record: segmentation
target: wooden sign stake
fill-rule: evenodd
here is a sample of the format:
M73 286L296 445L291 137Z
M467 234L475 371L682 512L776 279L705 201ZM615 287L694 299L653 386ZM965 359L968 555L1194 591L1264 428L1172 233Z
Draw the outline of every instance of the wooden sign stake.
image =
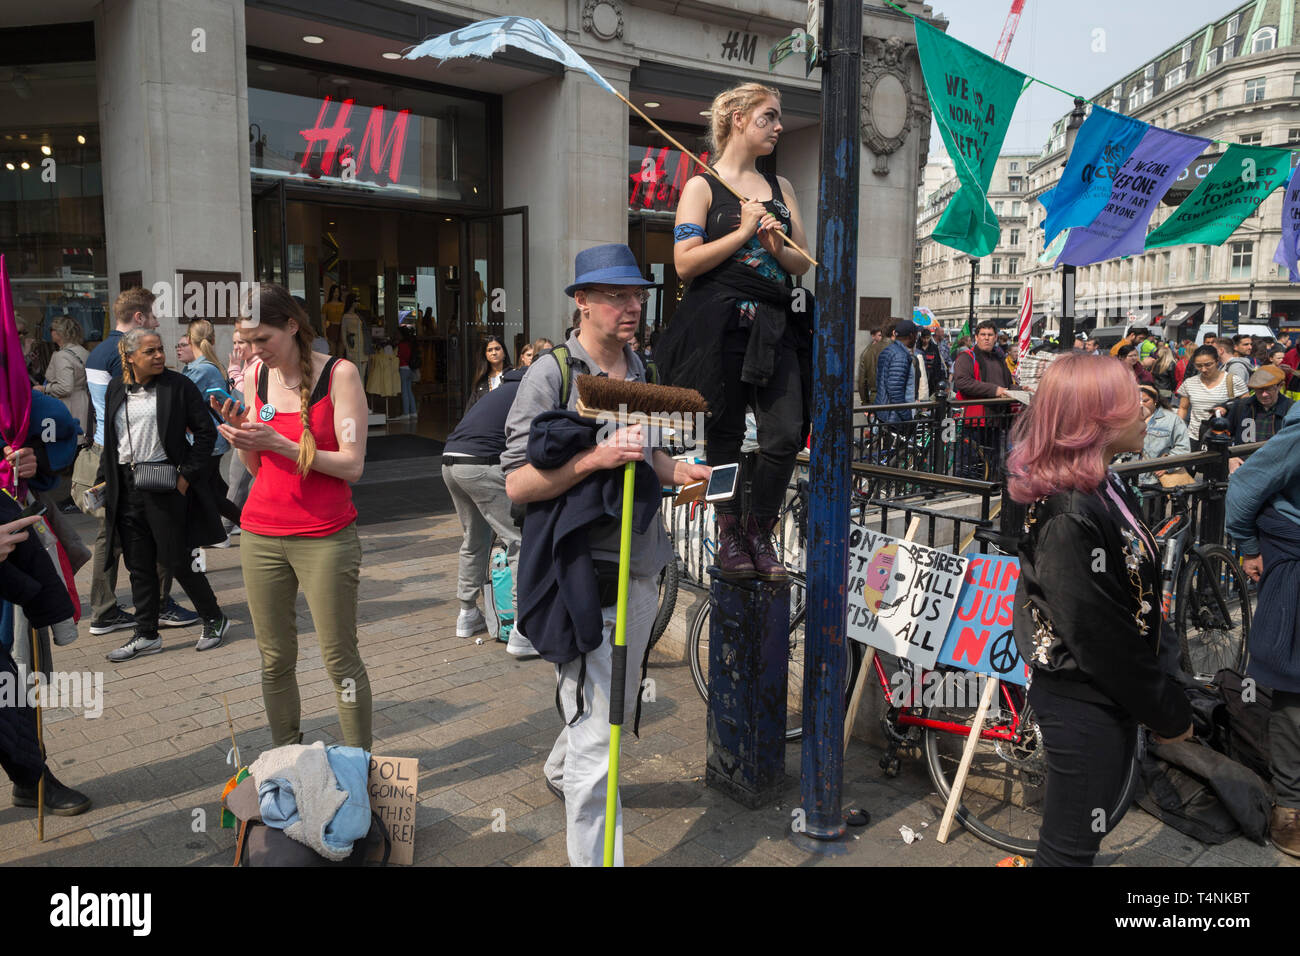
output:
M988 677L986 682L952 787L936 839L941 843L946 843L962 794L967 776L979 738L985 716L992 702L994 693L999 685L998 680Z

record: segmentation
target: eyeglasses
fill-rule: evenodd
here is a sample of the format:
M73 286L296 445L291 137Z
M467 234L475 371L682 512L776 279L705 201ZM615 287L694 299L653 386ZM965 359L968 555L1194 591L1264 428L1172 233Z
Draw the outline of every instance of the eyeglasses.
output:
M645 305L650 297L650 290L644 289L627 290L616 293L595 289L587 289L588 295L593 293L603 296L624 307L628 307L634 302L641 305Z

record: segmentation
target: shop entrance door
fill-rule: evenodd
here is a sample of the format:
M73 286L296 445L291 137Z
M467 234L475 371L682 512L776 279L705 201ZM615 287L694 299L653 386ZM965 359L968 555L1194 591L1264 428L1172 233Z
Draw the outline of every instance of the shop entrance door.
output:
M530 340L528 266L528 207L512 207L493 214L466 217L462 221L461 261L462 293L460 297L460 334L449 341L450 355L459 358L461 388L458 406L450 410L458 421L468 399L483 353L486 337L494 334L503 340L512 365L517 364L519 350Z
M285 185L282 180L260 190L254 187L252 206L254 237L254 267L257 280L286 285L287 245Z

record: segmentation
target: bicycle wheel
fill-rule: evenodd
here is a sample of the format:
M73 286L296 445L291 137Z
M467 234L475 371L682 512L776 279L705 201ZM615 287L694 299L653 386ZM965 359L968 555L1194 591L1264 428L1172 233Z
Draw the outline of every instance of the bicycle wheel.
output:
M652 649L665 631L674 613L679 586L681 572L675 552L659 575L659 605L652 627L648 649Z
M1015 741L981 740L977 743L956 816L960 824L981 840L1012 853L1032 856L1036 851L1047 784L1047 764L1042 735L1022 687L1007 685L1009 695L1019 717ZM929 774L943 802L947 802L967 739L967 732L955 733L926 728L922 735ZM1138 749L1124 787L1107 816L1107 830L1113 830L1128 809L1138 784ZM927 706L924 717L970 727L977 707L935 705ZM1005 712L995 717L985 716L985 726L1010 726L1010 714ZM1143 743L1139 728L1136 747ZM998 701L1005 707L1006 701L999 693Z
M988 480L990 469L987 454L979 444L967 436L961 436L952 445L952 474L957 477L979 480Z
M1225 668L1243 671L1247 657L1251 610L1246 576L1229 550L1221 545L1209 545L1196 548L1189 553L1180 573L1177 585L1174 616L1184 670L1200 681L1210 681L1218 670Z
M793 741L801 736L804 660L804 631L806 588L802 575L791 573L790 626L787 689L787 716L786 739ZM697 691L707 705L708 699L708 676L710 645L709 622L711 601L706 601L697 612L688 636L688 658Z

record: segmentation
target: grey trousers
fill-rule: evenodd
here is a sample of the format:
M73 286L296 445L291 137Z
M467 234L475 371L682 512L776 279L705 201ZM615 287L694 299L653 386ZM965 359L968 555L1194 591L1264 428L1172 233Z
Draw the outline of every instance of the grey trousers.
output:
M545 764L545 777L565 794L568 857L571 866L602 866L603 860L610 737L609 702L616 606L602 608L604 623L603 644L585 656L585 680L582 693L585 711L570 725L577 711L578 678L582 672L582 657L556 667L559 697L565 723ZM630 733L636 712L641 663L645 655L658 602L657 577L637 576L630 578L628 602L627 645L627 670L624 705L624 729ZM614 865L623 866L621 799L617 803Z
M1300 809L1300 693L1276 691L1272 695L1272 706L1268 725L1270 758L1270 769L1276 794L1276 802L1279 806Z
M228 454L229 460L226 479L228 486L227 498L238 507L242 509L248 498L253 481L253 477L244 465L237 452L232 449ZM225 519L223 523L227 532L231 531L234 526L231 521Z
M517 581L521 534L511 518L510 502L505 489L505 479L500 465L449 464L446 458L442 467L443 480L452 498L464 533L459 558L457 594L463 609L475 608L486 578L494 532L506 547L512 580Z

